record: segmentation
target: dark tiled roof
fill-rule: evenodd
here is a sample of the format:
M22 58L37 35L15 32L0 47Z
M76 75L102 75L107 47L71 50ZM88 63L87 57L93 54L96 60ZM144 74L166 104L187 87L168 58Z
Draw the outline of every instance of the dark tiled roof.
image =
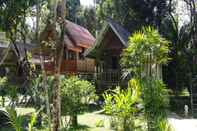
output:
M108 19L107 21L111 27L115 32L123 43L123 45L124 43L126 47L127 45L129 36L132 34L129 32L119 24L115 22L111 19Z
M122 42L123 46L127 47L128 46L128 42L129 36L132 34L129 32L124 28L122 27L124 26L120 26L122 25L115 22L111 19L108 19L105 24L103 28L99 34L93 47L87 50L84 54L86 56L90 57L94 57L95 51L96 53L98 49L99 51L98 47L99 49L100 44L102 44L102 38L103 40L105 36L107 31L108 31L108 30L110 27L120 40Z
M26 43L24 45L24 43L17 41L15 44L20 53L22 59L25 55L25 50L28 51L29 51L36 47L37 46L32 45L34 44ZM14 52L15 50L16 55L17 54L16 50L13 44L11 44L11 48Z
M4 52L9 46L9 45L2 42L0 42L0 59L3 57L5 52Z

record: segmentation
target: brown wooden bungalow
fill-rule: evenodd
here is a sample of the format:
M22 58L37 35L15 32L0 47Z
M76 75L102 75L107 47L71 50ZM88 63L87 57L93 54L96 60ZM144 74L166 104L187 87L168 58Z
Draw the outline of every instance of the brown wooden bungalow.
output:
M94 45L95 39L89 31L83 27L74 23L70 21L66 20L66 27L67 29L66 34L64 37L64 57L62 61L61 70L61 74L69 74L88 73L93 73L95 70L95 63L93 59L85 58L84 56L84 52L88 49L92 47ZM48 74L53 74L54 70L54 59L53 55L50 50L49 52L44 53L44 61L45 69ZM35 50L34 52L33 50L33 56L32 63L37 64L35 65L40 66L40 54L39 50ZM45 35L47 31L48 34L50 34L50 30L45 31Z
M119 62L120 58L120 55L123 49L127 47L128 39L130 35L130 33L119 24L109 19L105 24L98 37L96 40L95 45L91 48L85 52L85 56L90 58L94 58L96 62L96 71L97 77L96 79L98 90L100 89L102 91L106 88L110 88L122 84L120 85L126 86L125 83L127 82L123 82L121 78L121 70Z

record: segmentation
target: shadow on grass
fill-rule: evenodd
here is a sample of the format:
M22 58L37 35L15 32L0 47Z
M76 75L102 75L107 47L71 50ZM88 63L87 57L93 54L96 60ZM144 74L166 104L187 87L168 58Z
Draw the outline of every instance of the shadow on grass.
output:
M101 110L103 108L101 106L94 104L89 104L84 106L87 108L85 108L85 112L91 113L97 111Z
M86 125L79 125L75 127L71 127L67 130L64 131L90 131L88 130L90 127Z

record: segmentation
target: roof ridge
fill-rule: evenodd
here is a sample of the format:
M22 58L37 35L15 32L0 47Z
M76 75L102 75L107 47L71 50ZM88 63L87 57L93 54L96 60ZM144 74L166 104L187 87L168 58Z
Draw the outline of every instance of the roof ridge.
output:
M129 36L132 34L127 30L120 24L119 24L111 19L112 18L108 18L107 21L107 22L116 34L125 46L129 45L127 44Z

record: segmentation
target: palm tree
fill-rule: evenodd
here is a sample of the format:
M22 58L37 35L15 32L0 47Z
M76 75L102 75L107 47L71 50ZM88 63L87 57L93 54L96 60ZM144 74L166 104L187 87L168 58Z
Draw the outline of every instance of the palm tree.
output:
M170 54L171 60L167 66L165 66L163 73L165 77L164 76L164 81L169 84L167 85L170 87L174 90L175 94L179 94L177 93L182 90L183 87L189 87L188 83L189 79L189 72L191 72L191 61L190 61L192 56L191 54L191 50L189 47L189 46L191 42L191 23L184 25L180 27L179 24L173 15L171 15L163 21L161 29L161 33L169 40L171 41L171 52Z

